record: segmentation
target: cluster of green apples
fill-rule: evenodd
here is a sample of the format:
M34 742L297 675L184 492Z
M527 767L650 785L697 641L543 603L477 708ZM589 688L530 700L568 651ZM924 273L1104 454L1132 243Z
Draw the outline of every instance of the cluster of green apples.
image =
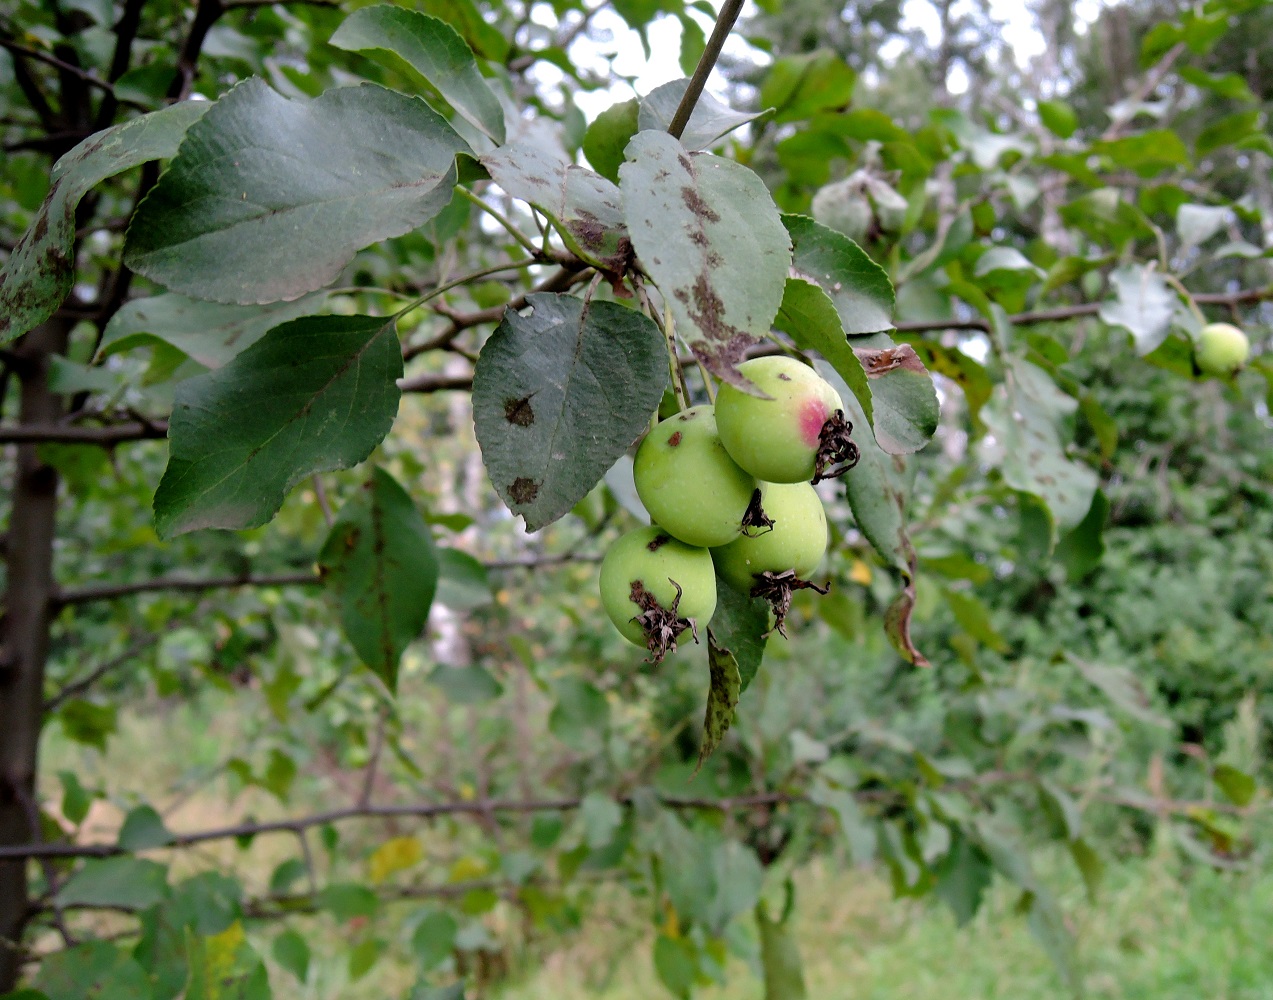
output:
M600 592L606 612L625 638L650 650L656 661L675 646L680 635L710 621L717 603L717 576L741 593L770 599L781 627L793 590L812 586L807 580L823 559L828 537L826 515L812 483L828 474L828 464L850 465L857 458L838 392L812 369L793 358L773 356L745 361L738 369L765 397L723 385L714 406L700 404L656 423L641 443L634 461L635 488L654 523L618 538L605 555L600 572Z

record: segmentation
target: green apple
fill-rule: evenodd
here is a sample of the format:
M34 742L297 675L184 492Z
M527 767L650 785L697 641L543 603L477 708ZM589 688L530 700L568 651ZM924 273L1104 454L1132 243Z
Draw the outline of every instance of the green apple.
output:
M680 541L702 547L726 545L740 534L742 520L756 488L755 478L740 468L730 457L719 439L713 406L701 404L664 420L653 428L639 447L633 467L636 491L653 521Z
M713 563L709 550L681 543L657 525L631 531L610 546L602 562L600 572L600 594L604 608L617 629L632 643L654 649L653 640L641 622L641 617L653 607L671 613L669 620L706 625L714 613L717 596Z
M773 522L772 530L741 536L728 545L711 550L717 572L732 588L750 594L758 575L766 572L780 574L791 571L800 579L812 575L824 556L828 539L827 521L822 503L815 490L809 483L782 484L760 483L761 502L766 514Z
M730 385L723 386L716 401L716 422L720 438L730 456L744 470L762 482L781 483L809 482L815 474L815 461L822 443L822 429L827 420L844 406L836 390L808 366L786 356L770 356L745 361L737 369L769 398L758 398Z
M1203 326L1196 343L1196 359L1198 367L1204 372L1215 375L1232 376L1245 365L1249 354L1249 341L1244 332L1236 326L1226 323L1211 323Z

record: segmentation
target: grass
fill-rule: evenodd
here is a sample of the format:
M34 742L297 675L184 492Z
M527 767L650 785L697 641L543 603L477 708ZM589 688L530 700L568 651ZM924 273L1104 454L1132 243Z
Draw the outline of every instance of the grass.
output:
M939 907L894 901L883 878L870 871L836 871L818 862L800 873L797 925L809 997L824 1000L1067 1000L1071 997L1022 919L1012 912L1014 898L1001 888L993 893L972 924L959 929L948 912ZM1268 947L1273 923L1273 871L1247 876L1180 868L1168 846L1150 857L1112 869L1095 906L1084 898L1076 880L1063 876L1059 865L1049 881L1063 883L1063 901L1077 939L1089 997L1113 1000L1265 1000L1273 996L1273 948ZM656 981L648 946L629 948L603 988L593 985L604 977L607 943L592 936L580 939L549 957L542 967L502 993L502 1000L644 1000L668 995ZM733 962L727 986L702 991L698 1000L762 1000L763 988L741 960Z
M1090 997L1096 1000L1269 1000L1273 997L1273 867L1250 873L1219 873L1182 864L1174 847L1164 839L1149 856L1110 867L1099 899L1089 902L1075 871L1058 857L1041 859L1042 875L1056 890L1075 935ZM1015 897L1006 886L996 885L975 921L961 929L941 905L894 901L883 875L822 859L798 872L797 933L810 999L842 1000L1068 1000L1070 994L1014 909ZM262 817L290 811L256 791L227 808L222 785L205 777L239 736L242 722L231 711L210 711L207 703L196 710L184 705L171 712L127 716L105 757L68 745L54 729L46 738L46 800L58 801L57 769L71 768L88 784L108 783L117 796L113 805L102 804L88 824L97 839L111 839L126 805L148 790L186 786L191 793L168 819L182 829L233 821L248 810ZM652 968L648 904L634 904L617 891L603 893L578 934L537 943L533 958L523 952L520 969L490 1000L659 1000L667 996ZM305 987L278 966L270 970L278 1000L385 1000L405 996L416 976L403 922L418 904L387 907L365 931L385 941L386 952L366 976L351 984L347 973L351 930L325 915L292 923L311 943L314 959ZM265 891L273 866L296 851L288 837L262 838L242 853L229 842L184 856L174 878L198 867L233 869L253 893ZM732 959L726 986L703 989L695 1000L761 1000L763 991L755 971L743 959ZM360 880L364 872L356 830L350 827L346 844L354 856L341 867L340 878ZM514 915L502 906L486 920L497 937L517 939ZM265 956L281 926L253 927L252 943ZM419 831L434 858L462 849L460 844L431 842ZM322 795L317 788L302 790L302 799Z

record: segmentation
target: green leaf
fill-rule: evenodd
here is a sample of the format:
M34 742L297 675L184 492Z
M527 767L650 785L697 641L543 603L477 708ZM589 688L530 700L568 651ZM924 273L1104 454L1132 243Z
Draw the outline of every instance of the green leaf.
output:
M1187 168L1190 164L1189 152L1177 133L1169 129L1157 129L1110 141L1102 141L1092 144L1092 153L1106 157L1119 168L1131 170L1146 178L1174 168Z
M1240 807L1248 806L1256 794L1257 784L1252 776L1227 763L1219 763L1215 767L1211 776L1214 782L1231 802Z
M130 811L125 819L118 836L117 845L122 851L135 852L165 845L171 843L174 838L155 809L148 805L141 805Z
M190 973L183 1000L268 1000L272 997L266 967L247 942L241 924L235 923L224 932L211 936L197 935L188 930L186 934Z
M1243 76L1237 73L1222 74L1218 73L1213 74L1192 66L1187 66L1177 70L1182 79L1194 85L1208 90L1227 99L1243 102L1255 103L1257 99Z
M1001 457L1001 469L1004 480L1011 488L1039 498L1048 512L1053 544L1058 533L1078 525L1086 517L1099 481L1096 472L1086 464L1067 458L1063 428L1078 406L1077 401L1061 391L1044 370L1018 356L1006 356L1003 361L1008 378L983 410L983 420L995 438L994 451Z
M337 921L342 923L358 917L373 917L379 904L375 892L366 886L352 883L334 883L323 888L317 895L315 903L318 908L330 911Z
M104 1000L118 998L151 997L151 985L144 969L125 951L103 941L91 941L71 948L55 952L42 960L33 984L47 1000ZM27 1000L20 992L17 997Z
M425 983L418 984L412 992L407 1000L465 1000L465 989L463 981L444 987L433 987Z
M351 982L356 981L368 973L380 956L384 947L383 941L373 938L368 938L358 943L351 952L349 958L349 978Z
M586 261L610 272L622 274L631 261L632 249L624 223L621 193L614 184L595 172L569 162L562 153L542 143L525 142L507 145L481 156L480 160L496 182L508 193L541 209L559 230L569 249Z
M928 661L914 645L910 635L910 620L915 600L914 578L916 571L917 557L907 531L905 517L906 491L902 483L905 459L885 453L874 439L859 403L832 367L824 362L817 362L814 368L839 391L845 404L845 413L854 426L866 428L856 438L860 454L859 462L842 477L853 514L859 528L886 563L901 575L903 583L900 591L887 610L885 617L886 634L900 654L915 665L927 665Z
M290 302L243 306L194 300L173 292L130 301L120 308L110 320L103 333L99 357L116 353L156 340L170 345L209 369L220 368L264 336L270 329L316 310L324 295L312 295Z
M714 890L702 913L705 928L714 936L721 936L734 917L753 909L759 898L765 875L764 871L753 849L735 840L726 840L717 844L711 853L710 865Z
M791 238L792 250L791 274L824 290L841 320L844 335L853 336L887 331L893 329L894 290L885 270L848 237L805 216L784 213L781 219Z
M554 687L555 703L549 715L548 726L551 733L569 746L579 749L585 749L604 735L609 725L610 711L609 704L604 694L592 684L579 678L566 677L559 680Z
M790 260L790 240L767 189L756 173L737 163L705 153L689 154L675 139L663 132L643 131L631 141L620 175L629 232L642 265L655 280L675 319L676 331L713 374L747 392L753 387L735 370L749 346L768 333L780 305Z
M703 150L712 147L725 135L744 124L761 116L764 112L751 113L735 111L722 103L708 93L703 93L693 109L679 142L687 150ZM638 114L638 131L667 132L688 85L688 78L669 82L655 89L640 102Z
M1068 653L1066 658L1088 682L1102 692L1111 703L1137 720L1156 726L1167 727L1171 724L1153 709L1150 699L1140 679L1128 668L1090 663Z
M417 0L416 6L425 13L446 21L459 30L473 51L485 58L503 64L508 56L510 46L508 41L495 26L488 24L472 0Z
M142 911L160 901L167 891L167 868L153 861L123 856L100 859L90 859L62 885L56 897L59 905L65 907L80 905L93 906L113 906Z
M87 815L92 803L94 796L87 791L80 782L77 775L70 771L59 771L58 776L63 787L63 796L61 806L62 814L68 821L77 826L82 822Z
M950 907L959 926L964 926L975 916L992 881L993 869L989 859L982 849L960 833L956 833L950 850L940 867L933 893Z
M583 140L583 151L588 161L601 175L617 184L620 168L624 161L624 152L633 135L638 131L639 101L635 98L612 106L604 111L589 125Z
M892 328L893 290L885 272L847 237L802 215L784 215L782 219L793 240L793 263L775 325L789 334L799 348L816 351L828 360L855 395L883 450L892 454L907 454L922 449L935 431L939 415L935 386L915 351L908 345L895 346L883 335L852 343L845 338Z
M357 10L344 21L330 39L332 45L350 51L383 51L395 54L417 71L466 120L498 144L505 141L504 109L479 70L472 52L459 33L446 21L421 13L385 4Z
M740 680L739 693L746 690L756 676L762 661L770 625L769 604L762 598L753 598L737 590L717 576L717 606L708 628L710 648L733 656Z
M386 472L376 467L360 492L343 507L330 532L318 559L338 599L343 630L363 662L393 691L396 687L398 667L403 650L423 632L437 586L438 560L429 528L408 493Z
M1100 883L1102 879L1104 870L1104 864L1099 855L1085 840L1077 839L1069 842L1068 847L1085 885L1089 901L1095 904Z
M679 17L682 30L680 44L679 65L687 77L692 76L706 47L706 35L697 20L683 12Z
M82 699L74 699L61 706L57 714L67 738L96 747L105 752L108 737L115 732L117 725L117 709L115 705L101 705Z
M804 1000L808 996L803 975L803 964L794 927L790 919L792 886L788 881L787 890L789 897L785 913L776 919L770 917L766 902L762 899L756 904L755 915L760 942L764 987L764 1000Z
M245 304L293 299L332 282L358 250L376 241L403 235L433 218L450 202L457 173L454 156L469 149L446 121L421 100L369 85L329 90L314 100L288 100L254 77L229 91L190 129L177 154L135 214L126 241L125 264L145 276L192 297Z
M697 963L693 945L684 939L671 937L661 933L655 940L653 955L655 970L661 982L675 996L681 1000L689 1000L697 975Z
M281 967L290 973L302 984L307 980L311 953L305 938L295 930L287 929L275 938L272 948L273 957Z
M1041 810L1053 828L1054 835L1061 839L1072 841L1079 839L1082 833L1082 812L1080 807L1066 791L1048 779L1041 778L1038 782L1037 789Z
M456 611L469 611L488 604L493 600L486 567L471 555L452 548L438 548L437 553L439 566L436 602Z
M1178 297L1161 274L1149 265L1125 265L1110 274L1110 281L1115 290L1115 298L1102 304L1100 314L1102 322L1127 329L1133 336L1138 354L1142 356L1149 354L1165 340L1178 302Z
M591 792L583 798L579 810L579 815L584 831L584 842L590 849L597 850L609 844L623 820L623 808L609 796L600 792Z
M1062 139L1068 138L1074 134L1078 127L1078 121L1076 113L1068 103L1060 100L1046 100L1038 102L1038 110L1040 118L1045 127Z
M708 653L710 680L703 731L698 760L698 768L714 752L733 723L741 689L741 680L738 662L733 653L718 646L710 628L708 632Z
M943 592L948 605L962 629L978 642L990 649L1000 653L1006 653L1009 649L1008 643L994 627L990 619L990 609L972 593L945 588Z
M1201 157L1221 148L1238 143L1252 135L1260 133L1264 120L1263 113L1257 109L1239 112L1221 119L1205 128L1199 135L1195 144L1196 154Z
M876 838L874 829L863 812L851 790L833 784L827 777L825 768L810 786L809 793L810 801L832 811L835 815L848 845L851 859L857 865L863 865L874 859L876 848Z
M364 460L387 433L396 415L400 393L396 381L402 374L402 357L393 318L325 316L299 319L279 326L222 368L178 385L169 432L171 446L169 464L155 496L156 527L163 538L204 527L247 528L261 525L274 516L288 492L300 479L319 471L350 467Z
M1213 206L1190 204L1186 203L1179 206L1176 213L1176 227L1182 243L1186 247L1200 246L1213 236L1221 232L1236 219L1233 210L1224 206Z
M529 316L511 309L483 347L474 372L473 407L475 428L483 459L497 493L515 514L524 516L528 532L538 530L569 512L593 487L640 434L657 406L667 379L667 353L661 333L647 316L612 302L585 302L570 295L536 294L528 296Z
M452 955L455 945L455 938L459 928L457 923L451 915L442 910L429 910L416 926L411 939L412 949L423 971L427 972L436 967Z
M806 119L819 112L845 109L851 99L857 76L838 53L823 49L813 52L779 58L771 66L760 88L759 105L776 109L774 121L780 123Z
M1105 551L1103 532L1110 510L1110 503L1104 492L1098 488L1093 497L1088 513L1080 523L1061 537L1056 547L1055 558L1066 567L1067 577L1072 584L1079 584L1099 566Z
M208 110L207 102L184 102L100 132L80 143L55 163L48 192L32 224L0 269L0 344L10 341L47 319L71 291L74 273L75 214L79 202L95 185L116 174L149 161L173 157L186 130Z
M478 705L497 698L503 691L503 686L485 669L479 665L471 665L463 667L454 667L440 664L429 674L428 681L439 687L451 703L462 705Z

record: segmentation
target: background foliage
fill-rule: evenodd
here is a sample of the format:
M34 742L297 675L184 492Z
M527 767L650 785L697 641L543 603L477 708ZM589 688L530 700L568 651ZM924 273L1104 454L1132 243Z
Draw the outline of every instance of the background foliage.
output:
M263 3L17 2L0 14L0 438L10 499L0 703L0 986L16 997L525 996L662 988L676 996L890 996L903 967L932 968L928 987L959 995L1259 995L1269 972L1247 930L1265 921L1273 544L1268 325L1273 69L1266 45L1273 7L1253 0L1116 3L1087 21L1068 3L1031 4L1043 50L1018 60L986 3L763 1L747 12L679 141L667 133L687 84L633 88L626 31L651 55L679 28L681 71L693 75L719 11L705 3ZM748 350L808 351L843 394L865 456L847 480L821 487L833 524L829 597L798 594L787 640L766 643L737 600L712 625L745 686L728 732L704 708L731 693L693 645L655 667L613 632L598 605L594 564L610 540L640 521L626 454L664 393L666 316L689 352L724 381ZM1239 322L1255 344L1253 362L1233 379L1201 376L1190 346L1205 318ZM1012 940L1013 983L980 946L992 932ZM1197 956L1161 955L1187 924Z

